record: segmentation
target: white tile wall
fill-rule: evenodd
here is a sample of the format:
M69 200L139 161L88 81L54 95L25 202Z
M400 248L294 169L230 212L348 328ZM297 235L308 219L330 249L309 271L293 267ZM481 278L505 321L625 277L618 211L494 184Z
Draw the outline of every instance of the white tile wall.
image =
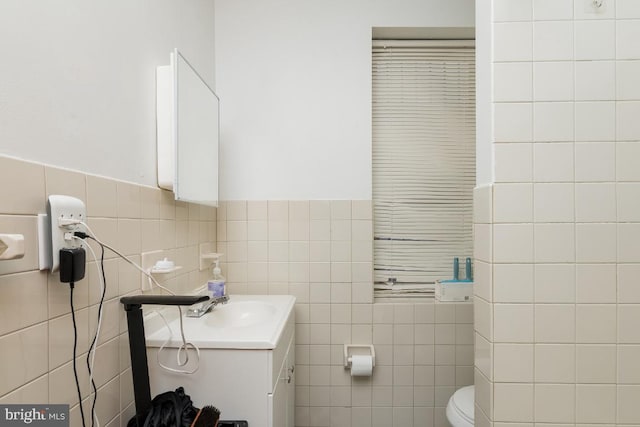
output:
M616 107L614 102L576 102L575 107L575 136L577 141L611 141L615 139L616 125L615 119Z
M571 344L535 344L535 381L538 383L575 383L575 345Z
M493 192L493 200L494 202L493 211L499 215L494 215L494 222L499 223L533 222L533 199L532 195L533 189L533 184L495 184Z
M576 273L574 264L535 264L535 303L574 303L576 299Z
M534 105L534 140L537 142L546 142L572 141L574 138L574 126L572 122L574 115L574 104L565 102L555 102L551 103L537 102Z
M533 73L531 63L523 62L507 62L505 63L496 63L494 66L494 101L499 102L530 102L532 99L532 89Z
M637 240L640 236L640 224L630 223L618 223L617 238L618 243L617 252L618 252L617 257L618 262L637 263L640 259L640 247L638 247Z
M574 99L574 62L570 61L550 61L546 62L533 62L533 82L534 86L533 91L535 101L566 101ZM519 89L513 88L514 91Z
M547 22L535 22L533 25L534 38L533 45L533 61L568 61L573 59L574 53L573 47L574 29L574 24L570 21L551 21Z
M494 312L493 318L494 322L493 338L495 342L518 343L525 343L533 341L534 325L534 314L533 305L527 304L495 304L493 308Z
M492 257L483 263L485 285L476 293L476 340L482 342L482 358L476 358L477 422L499 427L552 426L606 426L640 424L640 372L635 363L640 355L640 334L636 326L640 320L640 292L637 278L640 274L640 142L640 44L640 2L633 0L603 0L600 8L590 0L532 0L532 15L522 9L501 12L499 23L493 24L492 45L501 51L493 58L494 76L494 165L493 217L482 237L492 240ZM519 33L521 52L514 52L512 48ZM532 64L532 80L527 74Z
M610 423L615 423L616 417L616 389L615 385L590 385L584 384L576 386L576 422L581 423L599 423L603 424Z
M617 293L621 291L616 290L616 264L576 264L576 302L581 303L615 303Z
M570 343L575 341L575 306L567 304L538 304L535 308L535 342L546 343Z
M574 144L570 143L549 143L545 144L534 144L534 148L533 152L534 156L533 166L534 178L534 182L573 182L574 178Z
M618 20L616 27L616 35L615 39L616 59L624 59L635 60L640 58L640 47L632 41L640 37L640 20Z
M618 348L618 372L617 381L621 384L635 384L640 383L640 370L637 361L640 354L640 346L636 345L625 345Z
M640 18L640 4L633 0L618 0L616 7L616 17L619 19L625 19Z
M487 262L476 260L474 268L474 294L479 297L489 301L491 301L493 297L492 292L492 276L491 265Z
M576 222L616 222L616 185L613 183L579 183L575 185L575 194Z
M476 332L475 335L475 363L476 367L486 378L493 379L494 377L493 367L494 347L489 341ZM509 365L514 367L514 364Z
M640 71L640 61L616 61L616 76L615 80L616 86L616 95L615 99L622 100L635 100L640 99L640 82L638 82L637 76Z
M534 10L533 14L535 20L539 21L558 20L568 20L573 18L573 0L534 0L533 8Z
M616 103L616 131L618 140L625 141L637 141L640 137L640 125L635 118L637 118L640 113L640 101L625 101Z
M535 249L534 258L534 262L539 263L563 263L575 261L575 232L573 224L554 223L550 224L535 224L534 229L534 245Z
M493 5L493 22L503 22L530 21L532 17L532 0L496 0Z
M571 423L575 422L575 386L571 384L536 384L534 399L535 401L534 416L537 422L548 423Z
M640 143L628 142L630 143L616 143L616 176L619 181L640 181L640 170L634 160L638 157L634 157L640 154Z
M636 275L640 272L640 264L620 264L617 268L617 294L619 303L640 303L640 287L637 286L635 280Z
M576 347L576 383L589 383L593 384L608 383L616 383L617 364L616 357L617 350L615 345L595 345L591 344L587 345L579 344Z
M529 61L533 58L531 50L522 47L532 45L533 30L531 22L513 23L498 23L494 24L493 28L495 35L493 40L494 60L498 62L507 61Z
M576 343L616 343L616 306L613 304L578 304L576 307Z
M0 213L0 225L5 229L25 234L29 254L20 260L0 263L0 297L2 308L0 327L0 358L3 367L0 373L0 403L66 403L71 405L71 426L81 426L78 402L71 364L73 342L68 287L61 286L57 276L38 271L36 241L36 214L45 212L47 194L67 194L83 200L87 204L88 221L96 235L140 264L141 251L162 250L184 268L164 282L164 286L186 293L206 281L207 272L199 273L197 265L198 243L216 242L216 209L174 202L173 195L160 190L36 164L0 157L0 172L22 177L21 191L13 194L8 185L4 191L5 203ZM133 413L133 396L127 338L119 296L139 292L140 274L108 252L105 263L108 287L104 307L103 326L96 353L95 379L99 395L97 411L101 423L114 426L125 425ZM77 359L81 368L95 329L99 299L97 265L89 259L86 278L76 284L74 298L79 335ZM90 413L89 384L86 369L78 369L86 415Z
M529 262L533 262L533 224L497 224L493 226L493 261L499 263L508 263Z
M494 115L497 120L494 129L494 138L496 142L528 142L532 141L533 127L533 112L531 103L498 103L494 105Z
M573 222L575 209L574 196L575 189L573 183L540 183L534 185L534 218L535 222Z
M491 303L488 302L480 298L476 298L474 302L474 322L473 322L476 332L489 341L493 342L493 312Z
M640 414L637 407L637 403L640 398L640 386L636 385L619 385L617 388L617 419L618 423L636 423L640 422Z
M616 63L613 61L579 61L575 63L575 97L576 101L604 100L610 100L615 98L615 83Z
M576 224L576 262L615 262L617 258L617 247L616 249L617 240L616 231L617 229L615 224Z
M474 241L479 244L474 244L474 259L485 262L490 262L492 259L492 254L493 250L492 245L492 238L491 225L487 224L474 224Z
M227 273L229 292L267 294L288 293L296 296L296 350L298 379L296 387L296 426L378 425L382 417L372 418L374 413L382 409L393 425L404 426L408 422L420 425L445 426L444 408L455 388L473 382L473 307L469 304L401 303L374 303L372 276L373 264L372 201L237 201L222 203L217 229L227 230L224 236L218 235L218 250L227 254L221 268ZM342 344L357 343L374 343L377 355L374 377L353 380L342 367ZM477 218L486 222L487 235L492 214L491 187L487 187L481 197L476 197L478 204ZM491 255L490 238L487 247L476 247L488 260ZM476 235L483 233L476 228Z
M529 264L493 264L493 301L504 303L529 303L533 302L534 290L534 272L533 265Z
M513 344L494 344L493 355L494 371L493 375L494 382L523 383L529 383L533 382L534 370L534 348L533 344Z
M616 58L616 22L612 20L591 20L581 21L577 20L575 23L575 60L608 60Z
M494 145L494 159L495 169L494 171L496 183L511 182L531 182L533 174L532 170L533 164L533 159L532 144L518 143L501 143Z
M611 142L607 143L597 143L576 143L575 148L575 178L576 182L615 182L616 172L616 144Z
M524 422L533 419L533 403L534 389L532 384L498 383L494 383L494 397L493 420L497 421L514 422Z

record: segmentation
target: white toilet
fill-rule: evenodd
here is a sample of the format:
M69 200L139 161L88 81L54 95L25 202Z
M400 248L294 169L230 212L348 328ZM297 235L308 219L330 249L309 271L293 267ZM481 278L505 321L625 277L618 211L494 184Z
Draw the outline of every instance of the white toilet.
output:
M451 396L446 409L446 415L449 422L453 427L473 427L474 423L474 385L460 388Z

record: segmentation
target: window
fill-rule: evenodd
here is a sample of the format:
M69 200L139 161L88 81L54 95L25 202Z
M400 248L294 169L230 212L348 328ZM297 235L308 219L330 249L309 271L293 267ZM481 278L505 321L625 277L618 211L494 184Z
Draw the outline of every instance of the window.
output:
M459 257L463 267L465 257L472 257L472 201L475 182L475 53L473 41L447 41L443 40L419 41L383 41L375 40L372 53L373 159L374 260L375 297L408 296L433 297L435 279L452 278L453 257Z

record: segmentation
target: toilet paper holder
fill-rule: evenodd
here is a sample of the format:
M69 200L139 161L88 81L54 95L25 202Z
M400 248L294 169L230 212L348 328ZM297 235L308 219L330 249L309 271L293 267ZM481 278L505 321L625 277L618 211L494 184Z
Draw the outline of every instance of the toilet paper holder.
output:
M362 345L344 344L344 367L347 369L351 369L352 360L350 356L357 355L362 355L371 356L373 365L375 368L375 351L373 345Z

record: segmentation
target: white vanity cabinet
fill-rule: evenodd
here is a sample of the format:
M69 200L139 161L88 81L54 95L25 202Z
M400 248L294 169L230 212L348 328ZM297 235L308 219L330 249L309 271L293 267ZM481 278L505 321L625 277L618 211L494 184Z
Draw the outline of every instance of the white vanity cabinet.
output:
M159 367L157 362L158 348L151 346L163 343L155 339L153 334L147 335L149 370L152 396L182 386L187 394L191 396L195 406L214 405L220 410L222 420L247 420L250 427L294 427L295 391L295 322L293 304L272 348L205 348L200 339L193 339L200 348L200 361L198 370L194 375L189 375L166 372ZM170 366L175 366L176 350L172 348L159 353L160 361ZM185 322L185 333L189 341L189 322ZM215 311L204 316L216 315Z

